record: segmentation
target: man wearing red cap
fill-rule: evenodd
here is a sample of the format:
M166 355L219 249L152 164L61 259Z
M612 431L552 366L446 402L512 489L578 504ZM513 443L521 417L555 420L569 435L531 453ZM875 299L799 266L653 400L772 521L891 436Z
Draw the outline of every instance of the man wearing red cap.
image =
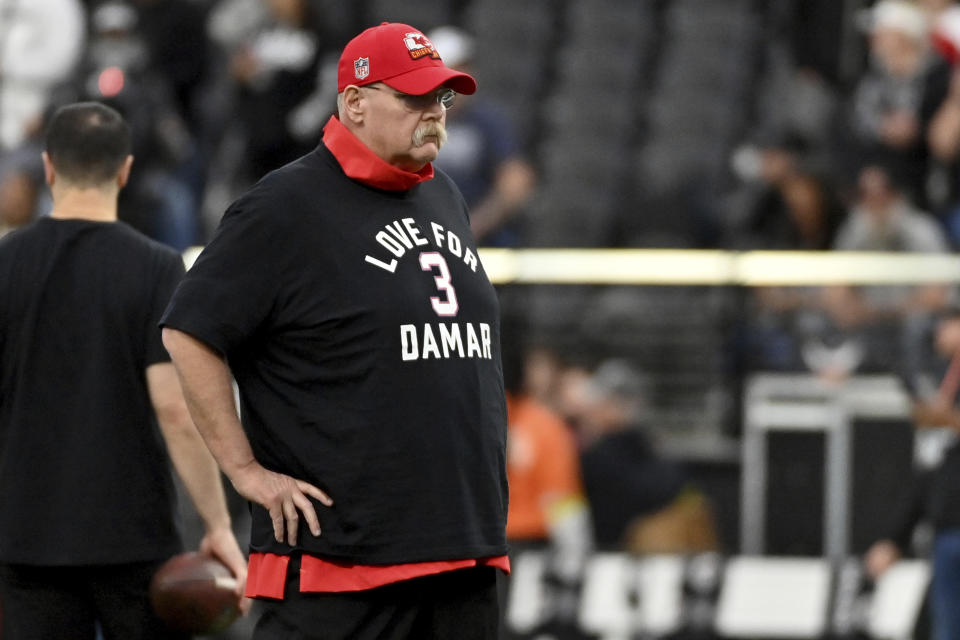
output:
M474 93L474 78L447 68L432 43L413 26L385 23L362 32L345 47L338 66L338 114L329 120L317 150L268 175L229 207L216 234L178 288L163 319L164 341L178 370L194 419L228 478L252 504L251 552L246 594L264 600L255 638L495 638L497 633L496 572L508 569L505 539L507 492L505 465L506 418L500 359L498 298L479 261L464 201L451 179L431 166L445 140L445 116L457 93ZM235 409L231 373L239 389L241 421Z

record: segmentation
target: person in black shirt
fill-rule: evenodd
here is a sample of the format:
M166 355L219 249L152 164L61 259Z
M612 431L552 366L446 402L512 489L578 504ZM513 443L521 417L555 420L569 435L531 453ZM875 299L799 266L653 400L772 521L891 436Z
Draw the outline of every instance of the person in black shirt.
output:
M243 583L247 564L232 532L219 471L191 421L172 365L161 341L157 322L184 269L181 256L117 221L117 197L131 170L129 128L117 112L99 103L77 103L57 110L47 131L43 164L54 202L51 214L0 239L0 606L2 610L2 637L19 640L58 638L94 640L97 625L106 639L144 639L181 637L164 626L149 607L148 586L156 567L182 549L176 526L171 459L207 527L200 549L223 560Z
M682 464L659 452L652 426L645 421L648 412L649 382L628 360L610 359L602 362L584 383L578 426L582 442L581 463L584 485L593 523L593 535L597 549L605 551L627 551L640 554L659 553L689 553L718 550L718 542L710 504Z
M432 164L444 142L446 113L457 93L474 93L474 78L446 67L434 45L418 30L406 24L386 23L358 34L342 51L338 71L338 114L326 123L322 143L312 152L267 175L229 207L215 235L177 289L162 320L164 341L178 370L194 419L228 478L252 504L251 553L246 595L264 599L255 638L495 638L497 630L496 568L509 570L505 537L507 490L505 464L506 412L500 356L499 302L478 258L465 202L453 182ZM231 375L239 388L240 415L235 411Z
M907 486L906 497L894 512L890 528L867 551L864 558L865 569L872 578L877 578L904 555L909 548L914 530L919 522L926 521L932 526L934 533L932 554L933 574L930 596L930 608L933 633L936 639L960 638L960 609L956 606L960 593L960 444L954 435L953 441L945 450L941 461L936 466L917 475ZM960 411L957 407L957 393L960 388L960 311L954 308L945 313L936 325L933 344L940 361L930 365L930 372L914 372L906 384L916 396L914 403L914 421L919 426L947 427L960 432ZM935 387L926 379L932 371L939 374L939 384Z

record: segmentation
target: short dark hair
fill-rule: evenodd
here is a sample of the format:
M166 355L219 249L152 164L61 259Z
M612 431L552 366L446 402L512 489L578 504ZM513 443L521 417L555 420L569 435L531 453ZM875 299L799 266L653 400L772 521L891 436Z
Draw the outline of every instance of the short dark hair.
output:
M46 131L45 149L56 171L68 181L85 186L97 186L111 181L123 165L131 150L131 136L129 127L120 114L112 108L97 102L81 102L60 107L53 115Z

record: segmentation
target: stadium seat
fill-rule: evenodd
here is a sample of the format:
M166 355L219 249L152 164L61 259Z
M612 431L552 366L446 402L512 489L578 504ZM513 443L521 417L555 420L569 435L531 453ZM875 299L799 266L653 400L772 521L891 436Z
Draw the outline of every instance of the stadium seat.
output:
M528 551L515 556L511 561L510 589L505 614L505 620L508 627L518 633L528 632L544 621L547 604L544 589L544 576L546 571L547 557L545 552Z
M868 614L867 631L873 638L893 640L909 640L913 634L931 576L931 568L928 562L920 560L899 561L880 576L874 592Z
M636 567L633 558L623 554L596 554L589 562L585 570L579 615L579 626L586 632L603 636L610 635L628 637L637 625L637 615L632 604L638 588Z
M721 637L740 638L818 638L826 631L831 582L831 569L829 561L823 558L793 558L744 556L732 558L727 563L718 603L715 630Z
M639 601L637 615L637 631L656 637L668 636L678 631L683 623L684 577L685 557L677 555L662 555L643 558L638 563L638 574L637 578Z

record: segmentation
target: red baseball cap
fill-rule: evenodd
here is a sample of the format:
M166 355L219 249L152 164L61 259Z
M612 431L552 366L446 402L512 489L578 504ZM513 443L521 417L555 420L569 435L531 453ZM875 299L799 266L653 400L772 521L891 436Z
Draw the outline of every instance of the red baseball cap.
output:
M342 92L348 85L362 86L376 82L383 82L400 92L416 95L426 94L441 86L446 86L461 94L473 94L477 87L475 79L468 74L450 69L443 62L431 41L419 30L406 24L385 22L378 26L368 28L350 41L345 47L340 57L338 67L338 92Z

